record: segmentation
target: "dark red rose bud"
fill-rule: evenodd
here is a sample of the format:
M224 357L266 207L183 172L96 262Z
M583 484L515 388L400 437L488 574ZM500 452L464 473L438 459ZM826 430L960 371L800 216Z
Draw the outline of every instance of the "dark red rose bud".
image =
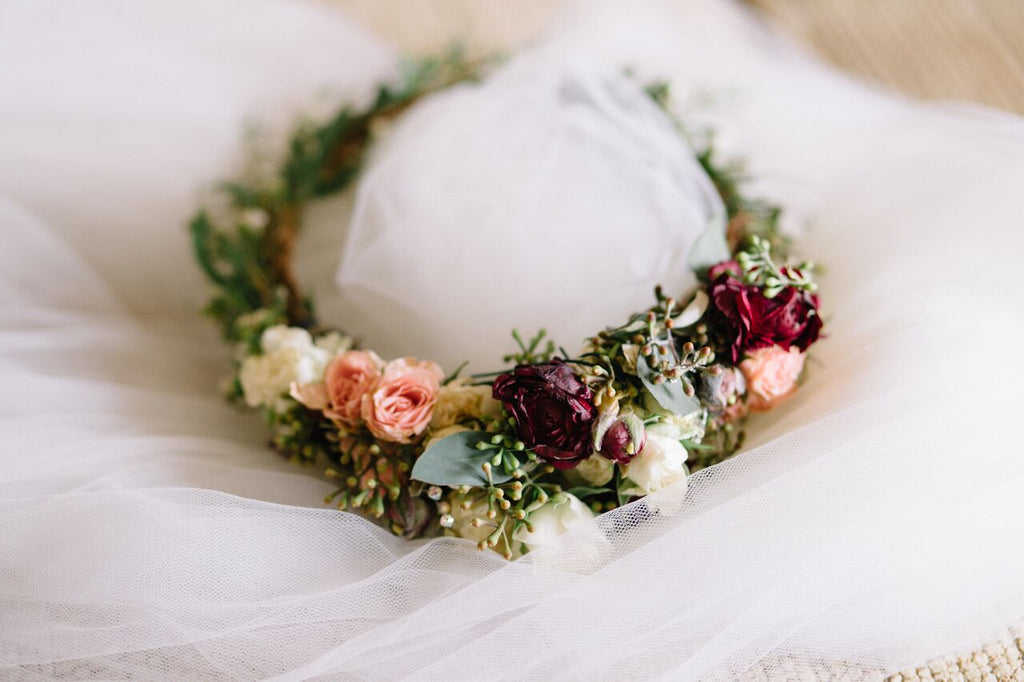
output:
M605 431L601 440L600 453L603 457L622 464L627 464L644 449L646 442L646 433L642 422L633 415L628 415L622 419L618 419Z
M597 412L592 400L592 392L575 374L569 365L559 359L547 363L517 366L512 373L497 376L493 384L493 398L500 400L515 420L519 437L543 459L559 469L571 469L591 454L591 426Z
M718 276L709 287L710 306L708 312L709 324L722 340L727 349L727 355L733 364L737 364L746 351L776 345L788 350L792 345L804 351L818 338L822 325L818 312L819 296L790 287L783 288L774 298L767 298L757 286L745 284L727 272Z

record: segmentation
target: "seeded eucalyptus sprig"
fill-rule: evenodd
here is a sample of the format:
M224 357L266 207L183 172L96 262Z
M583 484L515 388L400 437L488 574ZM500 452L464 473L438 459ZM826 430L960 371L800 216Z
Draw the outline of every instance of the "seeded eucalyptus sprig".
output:
M760 286L767 298L773 298L785 288L790 287L810 293L817 292L817 285L811 276L814 266L809 261L796 266L784 265L779 267L771 257L771 244L763 238L753 235L749 237L749 246L736 255L737 262L743 270L744 283Z
M310 201L344 189L358 176L378 122L394 118L421 97L459 82L477 79L485 63L469 62L457 48L441 56L406 63L396 81L380 86L372 102L364 107L345 107L326 122L303 121L289 140L286 156L272 183L251 178L223 184L220 188L229 206L224 225L205 207L191 220L190 228L195 256L215 291L205 311L220 322L224 337L233 342L242 340L236 319L263 309L275 312L290 325L313 328L317 325L311 300L302 293L290 265L305 205Z
M278 357L263 332L276 325L306 328L288 330L295 340L321 345L325 336L292 271L291 256L306 204L349 185L360 170L370 143L386 122L427 93L476 76L481 70L454 53L410 64L395 82L382 86L367 106L345 108L326 121L304 120L290 139L285 157L270 178L255 171L221 188L230 211L202 210L190 225L196 256L216 292L207 308L236 350L236 371L230 394L262 405L270 426L272 446L293 461L306 464L327 459L327 477L338 486L324 501L378 519L396 534L415 537L469 524L478 543L511 558L525 547L535 526L545 530L553 517L535 512L553 503L588 504L595 513L614 508L664 484L665 475L650 476L645 466L670 466L670 477L686 474L686 448L692 469L706 467L733 454L742 444L743 383L735 353L725 360L729 337L720 314L725 307L710 278L713 267L735 260L734 275L771 298L787 288L813 293L810 264L784 265L787 243L778 228L779 208L741 194L742 167L719 162L710 143L696 154L722 198L729 222L725 239L717 223L696 240L687 263L702 284L677 300L657 288L654 305L592 338L581 354L571 355L548 339L544 330L529 338L512 333L518 349L503 359L517 369L459 380L461 366L444 379L430 406L415 396L417 428L400 436L376 431L366 412L366 395L376 395L391 363L361 396L362 418L341 420L330 384L339 375L327 371L323 386L299 382L287 346ZM648 87L648 94L669 114L667 85ZM496 375L489 397L478 391ZM309 354L302 361L326 362ZM487 402L498 397L504 407Z

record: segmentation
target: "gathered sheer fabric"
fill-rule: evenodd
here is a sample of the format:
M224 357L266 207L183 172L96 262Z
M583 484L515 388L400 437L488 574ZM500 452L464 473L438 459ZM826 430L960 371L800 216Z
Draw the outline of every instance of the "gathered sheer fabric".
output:
M312 207L298 266L326 315L381 350L486 365L507 352L507 326L547 324L566 348L639 305L656 281L686 286L685 246L716 216L716 205L680 142L620 75L668 79L687 122L715 127L720 150L749 158L754 190L784 203L801 253L822 263L828 338L815 346L804 386L788 404L750 423L747 451L649 499L606 514L556 547L510 563L455 538L405 543L359 517L318 506L330 484L266 451L259 419L224 406L217 389L229 356L196 311L204 292L183 225L206 185L234 171L240 154L239 129L252 119L275 131L308 106L367 97L374 82L393 73L395 53L328 10L281 2L186 2L169 9L108 0L96 4L12 2L0 9L0 675L6 679L525 679L733 679L753 672L782 680L795 668L866 680L991 640L1024 615L1023 452L1018 426L1024 410L1024 313L1015 270L1024 246L1024 122L972 107L918 104L852 82L800 54L729 3L710 1L583 6L486 86L441 95L412 109L383 142L356 195Z
M510 62L481 85L466 85L430 98L397 123L362 180L336 281L341 293L337 318L351 321L371 346L390 356L420 354L452 367L469 360L471 371L492 371L500 366L502 351L513 350L510 328L529 335L544 328L553 340L576 351L583 339L649 305L657 282L668 291L683 292L697 284L686 263L695 239L706 230L725 231L724 206L680 133L637 83L603 64L598 68L553 49L540 49Z

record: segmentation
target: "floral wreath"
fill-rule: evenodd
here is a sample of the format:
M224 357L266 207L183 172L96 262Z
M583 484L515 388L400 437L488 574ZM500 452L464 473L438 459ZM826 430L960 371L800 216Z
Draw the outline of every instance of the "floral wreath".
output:
M358 349L352 337L318 323L311 300L301 294L289 264L304 204L352 184L378 122L394 117L425 94L477 77L480 69L454 54L410 64L396 84L380 86L373 102L363 109L344 108L324 123L303 122L291 138L285 161L266 178L253 174L223 185L228 211L201 210L190 224L197 259L216 290L206 309L235 348L235 369L227 394L232 401L262 410L271 431L271 444L280 454L302 463L329 462L325 475L339 486L324 502L361 512L407 538L442 534L468 538L511 558L550 543L570 525L685 480L689 473L731 457L743 445L742 423L749 413L769 410L794 393L805 363L805 352L819 337L822 323L811 264L784 264L789 244L778 232L779 208L739 193L740 170L716 164L710 143L696 156L721 196L729 218L725 235L710 229L697 240L689 261L700 286L675 298L656 288L653 306L591 337L575 357L553 346L542 331L529 339L512 332L519 349L503 359L512 368L492 374L461 377L461 367L447 376L436 363L407 357L385 361L370 349ZM667 114L667 87L657 84L646 89Z

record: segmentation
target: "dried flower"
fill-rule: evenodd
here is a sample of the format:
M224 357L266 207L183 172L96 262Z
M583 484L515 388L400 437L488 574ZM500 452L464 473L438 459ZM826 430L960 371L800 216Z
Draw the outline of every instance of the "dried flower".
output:
M515 420L519 437L541 457L560 469L572 468L591 453L591 426L597 414L591 391L575 374L569 365L560 360L545 363L517 366L513 372L496 377L493 386L493 397L502 402Z
M818 312L819 296L791 287L784 287L774 298L768 298L758 286L745 284L725 271L710 286L711 307L709 311L709 322L727 342L729 359L735 364L749 351L779 344L785 351L794 346L803 351L818 338L822 325Z

